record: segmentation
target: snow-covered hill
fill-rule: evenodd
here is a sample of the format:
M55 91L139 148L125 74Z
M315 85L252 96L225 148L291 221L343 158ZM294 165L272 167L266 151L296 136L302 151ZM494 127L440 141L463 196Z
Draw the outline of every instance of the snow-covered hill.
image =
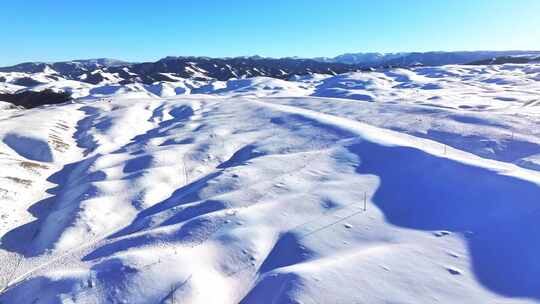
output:
M316 74L296 77L288 81L264 77L223 81L176 78L173 82L121 84L113 78L95 85L42 73L4 72L3 91L54 89L71 91L76 99L69 103L24 110L0 102L0 303L539 303L540 247L538 217L540 209L540 107L540 65L525 65L428 67L351 73L334 76ZM22 77L37 79L42 84L29 86L15 84Z

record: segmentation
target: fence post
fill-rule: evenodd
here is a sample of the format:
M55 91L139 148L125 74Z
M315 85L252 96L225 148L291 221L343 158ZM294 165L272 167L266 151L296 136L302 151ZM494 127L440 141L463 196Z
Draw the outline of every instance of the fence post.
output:
M367 195L365 191L364 194L364 211L367 211Z

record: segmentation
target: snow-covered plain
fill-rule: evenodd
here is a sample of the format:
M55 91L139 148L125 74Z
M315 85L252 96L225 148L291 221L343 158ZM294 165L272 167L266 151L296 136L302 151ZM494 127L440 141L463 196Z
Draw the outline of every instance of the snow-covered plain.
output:
M540 303L540 129L540 65L504 65L500 66L454 66L392 70L331 76L309 75L287 81L261 77L223 82L179 79L171 83L119 85L111 75L105 84L94 85L37 74L0 73L7 81L0 84L0 91L12 92L25 88L16 84L18 78L33 78L42 83L30 89L69 89L77 99L67 104L24 110L0 104L0 303Z

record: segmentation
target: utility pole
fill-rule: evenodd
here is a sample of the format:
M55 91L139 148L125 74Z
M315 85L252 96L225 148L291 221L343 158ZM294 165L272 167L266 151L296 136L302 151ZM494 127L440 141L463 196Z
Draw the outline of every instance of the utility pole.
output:
M364 192L364 212L367 211L367 194L368 193Z

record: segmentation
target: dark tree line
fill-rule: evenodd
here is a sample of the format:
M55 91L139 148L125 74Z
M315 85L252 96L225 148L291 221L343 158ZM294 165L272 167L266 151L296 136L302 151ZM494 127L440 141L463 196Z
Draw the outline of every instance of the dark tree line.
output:
M67 92L55 92L49 89L38 92L32 91L26 91L18 93L11 94L7 93L3 94L0 94L0 101L8 102L18 106L21 106L28 109L40 106L42 105L63 103L71 100L71 94Z

